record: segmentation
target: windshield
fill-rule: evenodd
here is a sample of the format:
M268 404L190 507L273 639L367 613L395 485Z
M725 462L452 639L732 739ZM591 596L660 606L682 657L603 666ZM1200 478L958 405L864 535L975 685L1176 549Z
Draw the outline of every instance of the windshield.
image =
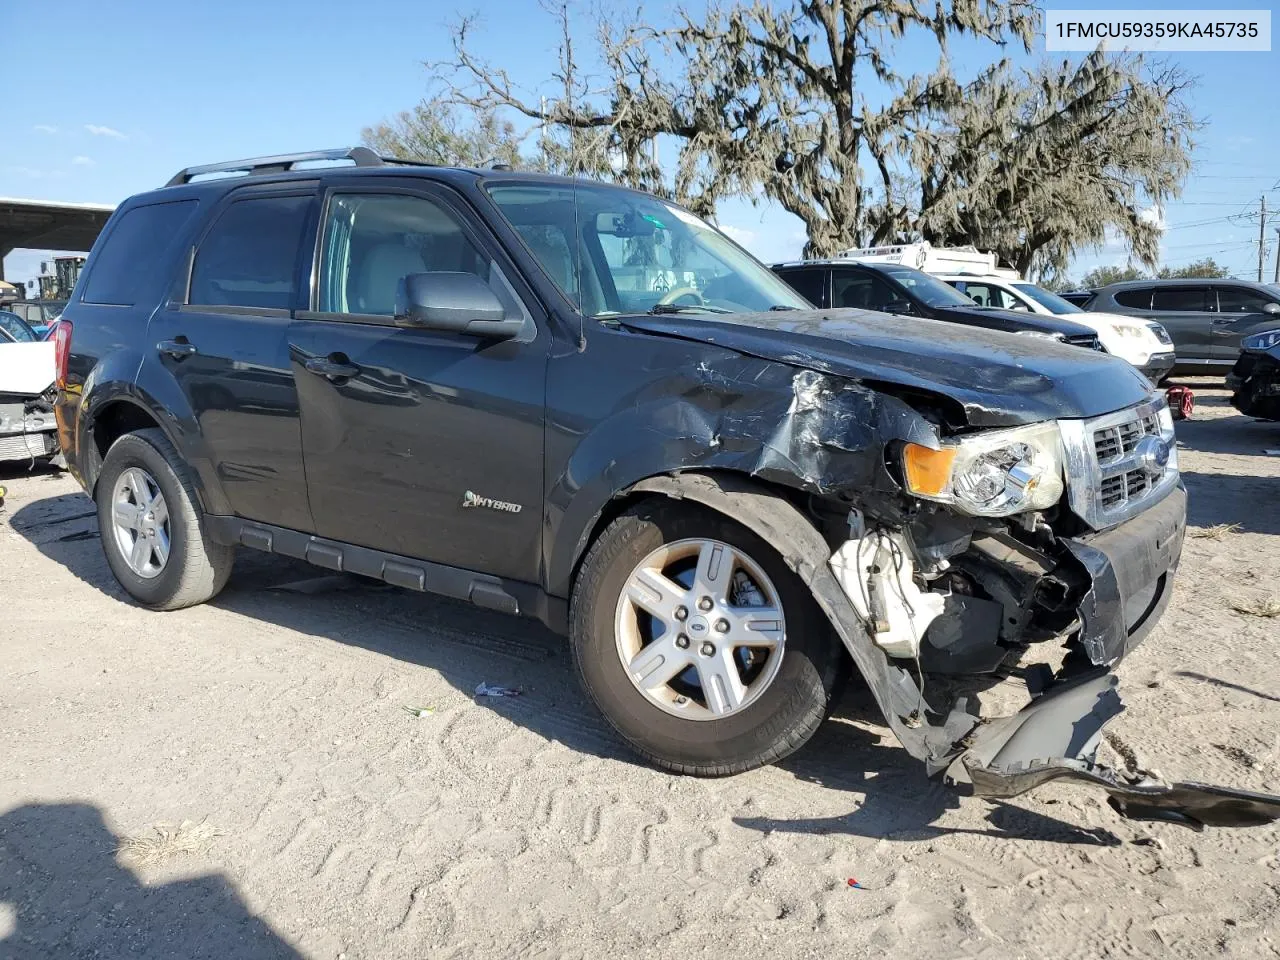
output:
M1012 285L1016 290L1045 307L1052 313L1058 315L1080 313L1084 312L1081 308L1055 294L1029 283L1013 283Z
M38 338L28 325L16 314L4 310L0 315L0 329L7 337L0 335L0 342L7 339L18 342L36 342Z
M733 242L687 210L645 194L599 184L496 183L486 188L501 212L560 290L587 316L673 312L715 314L811 308L807 301Z
M977 305L973 299L961 293L946 283L922 271L898 265L880 268L909 291L914 296L931 307L943 307L956 306L973 307Z

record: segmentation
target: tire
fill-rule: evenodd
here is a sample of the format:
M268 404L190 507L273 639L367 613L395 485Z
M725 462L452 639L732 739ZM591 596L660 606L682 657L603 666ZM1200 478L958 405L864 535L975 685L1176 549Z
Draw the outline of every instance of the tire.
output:
M108 450L95 489L99 526L106 560L119 584L141 605L156 610L177 610L210 600L223 588L232 570L235 548L216 543L207 535L190 471L166 436L158 429L146 429L120 436ZM123 534L117 533L116 495L120 483L127 487L130 478L142 476L157 487L169 520L164 527L168 545L165 562L159 563L155 552L148 563L158 569L143 576L134 570L122 545Z
M700 776L728 776L778 761L800 748L816 731L826 714L844 664L841 645L806 587L766 543L750 531L718 513L688 503L654 499L637 504L613 521L590 547L575 582L570 608L570 641L575 667L588 696L623 739L654 766L677 773ZM690 540L727 545L766 576L781 608L785 634L771 680L734 712L716 715L705 695L678 696L671 703L642 692L624 661L627 606L622 594L640 565L649 563L655 552L679 551ZM709 630L692 616L679 631ZM695 709L705 719L693 719L681 712ZM655 622L649 634L668 637ZM667 699L675 691L661 686L659 696ZM671 682L679 685L690 674L682 673ZM702 633L716 641L716 633Z

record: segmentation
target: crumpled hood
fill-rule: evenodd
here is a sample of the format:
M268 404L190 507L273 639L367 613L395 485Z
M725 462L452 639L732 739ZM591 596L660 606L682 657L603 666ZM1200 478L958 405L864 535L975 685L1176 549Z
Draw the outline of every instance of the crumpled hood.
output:
M1037 338L965 326L959 324L852 309L731 314L638 316L615 318L629 329L708 343L750 355L864 381L890 383L948 397L961 405L971 426L1006 426L1050 420L1092 417L1137 403L1152 396L1150 383L1125 361L1101 353Z

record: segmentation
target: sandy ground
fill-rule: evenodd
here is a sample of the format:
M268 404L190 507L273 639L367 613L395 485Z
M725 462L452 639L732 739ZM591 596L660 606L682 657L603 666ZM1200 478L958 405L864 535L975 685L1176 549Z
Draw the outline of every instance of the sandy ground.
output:
M0 957L717 957L854 957L884 954L939 957L1280 956L1280 829L1192 831L1123 821L1086 788L1056 785L1006 804L959 798L928 779L868 711L857 684L813 743L784 765L717 782L670 777L634 763L580 697L562 641L533 624L362 582L325 580L316 594L271 588L326 574L245 551L229 588L211 605L166 615L129 605L104 565L89 502L68 476L2 471L9 493L0 528ZM1189 539L1174 604L1159 629L1120 670L1130 710L1112 725L1118 743L1164 774L1280 793L1280 621L1237 613L1230 605L1280 594L1280 460L1262 452L1280 446L1280 428L1235 415L1221 392L1201 391L1195 420L1179 426L1193 533L1221 522L1241 525L1222 539ZM474 699L480 681L523 686L521 699ZM435 709L416 718L404 706Z

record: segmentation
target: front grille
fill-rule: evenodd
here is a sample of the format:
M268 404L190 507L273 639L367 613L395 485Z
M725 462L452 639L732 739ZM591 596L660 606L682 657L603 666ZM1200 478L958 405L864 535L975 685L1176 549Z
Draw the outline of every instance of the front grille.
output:
M1123 521L1158 501L1177 483L1176 440L1165 400L1159 399L1089 420L1063 420L1060 424L1068 460L1070 501L1074 512L1097 530ZM1158 461L1166 453L1169 459L1162 467ZM1159 443L1142 443L1148 438L1155 438Z
M1099 338L1095 335L1081 335L1079 336L1069 336L1065 338L1065 342L1071 345L1103 352L1106 352Z

